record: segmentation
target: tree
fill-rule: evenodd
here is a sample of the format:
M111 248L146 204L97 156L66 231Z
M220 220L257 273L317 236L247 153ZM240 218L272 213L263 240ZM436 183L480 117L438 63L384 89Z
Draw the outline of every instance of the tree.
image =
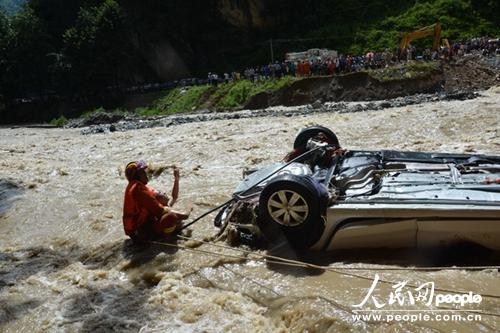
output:
M0 10L0 110L4 104L3 98L5 89L5 80L7 72L8 61L7 56L12 34L9 21L6 15Z
M101 5L80 9L75 25L63 34L63 53L69 62L73 86L75 90L90 93L96 93L105 87L118 85L130 79L130 69L133 65L133 60L136 53L132 41L132 33L128 26L124 12L115 0L105 0Z
M12 32L9 20L7 16L0 10L0 68L4 67L7 61L7 53L12 36Z
M50 38L46 33L43 23L34 15L33 11L29 6L25 6L23 10L10 19L11 35L6 54L7 62L5 92L8 98L30 94L37 94L39 98L43 97L44 91L47 87L49 58L46 56L54 50L49 42Z
M36 16L43 21L47 32L52 38L52 42L59 50L62 45L62 37L65 31L74 25L78 15L81 6L88 1L80 0L30 0L29 5L33 10Z

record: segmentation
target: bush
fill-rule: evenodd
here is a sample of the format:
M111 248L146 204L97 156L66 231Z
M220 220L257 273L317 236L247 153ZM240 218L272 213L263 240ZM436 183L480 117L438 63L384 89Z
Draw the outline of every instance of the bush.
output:
M217 106L227 108L240 106L246 102L250 96L253 88L253 84L249 81L245 80L241 80L233 83L226 84L229 89L223 89L226 87L221 87L221 92L225 92L223 97L217 104Z
M93 114L99 112L106 112L106 109L102 107L100 107L90 111L84 112L84 113L80 115L80 118L88 119Z
M186 112L206 108L236 108L245 105L251 97L259 93L267 91L275 91L292 84L297 78L287 76L277 80L270 80L254 83L248 80L242 80L234 82L226 83L215 86L206 85L187 87L180 87L164 92L164 96L154 101L151 105L137 108L133 111L137 116L147 117L172 114ZM82 116L88 116L93 112L106 110L99 108Z
M153 108L148 108L149 115L158 114L173 114L175 113L191 111L199 107L203 102L204 95L211 87L207 85L200 86L186 87L172 89L165 97L161 98L153 103Z
M373 70L368 70L368 74L373 77L380 81L387 81L407 79L412 79L420 77L424 77L435 71L439 69L439 62L435 61L430 62L411 62L398 66L392 66L385 68Z
M52 119L49 124L60 127L64 126L67 122L67 118L63 115L60 116L60 117Z
M149 117L159 115L161 114L160 110L150 107L139 107L134 110L134 112L135 114L143 117Z
M260 93L276 91L292 84L297 79L290 76L286 76L276 80L270 80L254 83L247 80L243 80L222 85L217 93L222 97L214 99L217 101L216 106L221 107L238 107L242 106L248 102L250 98Z

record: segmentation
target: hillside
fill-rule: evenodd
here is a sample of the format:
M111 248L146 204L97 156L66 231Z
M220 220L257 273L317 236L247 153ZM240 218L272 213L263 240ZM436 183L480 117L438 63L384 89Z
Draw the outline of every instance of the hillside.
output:
M379 0L301 0L208 0L204 1L180 0L138 2L133 0L77 0L73 1L29 0L27 7L12 17L0 16L0 104L10 105L12 101L27 98L43 99L58 98L92 100L106 94L113 87L126 87L153 82L162 82L189 77L206 77L208 72L223 73L269 63L272 57L281 60L286 52L303 50L316 47L333 49L358 54L371 50L394 49L398 44L399 34L439 21L443 27L442 35L453 41L468 37L487 35L500 36L499 16L500 2L484 0L424 0L415 2L400 0L383 1ZM23 1L1 0L0 4L11 13ZM428 46L430 40L422 40L417 46Z

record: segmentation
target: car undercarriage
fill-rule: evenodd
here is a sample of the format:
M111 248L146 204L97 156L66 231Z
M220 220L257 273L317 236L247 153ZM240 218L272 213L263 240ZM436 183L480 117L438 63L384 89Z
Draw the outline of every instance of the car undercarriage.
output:
M319 126L314 126L302 130L295 140L294 149L283 161L249 173L237 187L233 195L233 201L218 214L214 223L220 227L231 227L244 239L264 239L271 242L283 235L293 246L318 250L330 250L350 248L394 248L444 246L462 242L472 242L491 249L500 249L500 156L489 155L412 152L389 150L367 151L342 149L335 134L329 129Z

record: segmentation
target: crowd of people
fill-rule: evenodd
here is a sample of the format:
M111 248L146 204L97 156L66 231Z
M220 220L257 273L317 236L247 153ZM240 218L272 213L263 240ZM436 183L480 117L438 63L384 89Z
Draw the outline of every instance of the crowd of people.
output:
M209 84L214 85L236 81L244 79L256 82L286 76L302 77L334 75L364 70L381 68L398 64L409 60L428 61L441 59L446 61L474 52L479 52L484 56L492 56L500 53L500 40L486 37L469 39L446 46L442 46L439 50L432 50L428 48L419 51L414 45L410 45L407 50L396 49L392 51L386 48L383 52L370 51L363 55L341 54L337 57L316 57L295 61L284 60L264 65L248 67L242 71L225 72L221 75L214 72L209 72L206 78L189 78L176 81L135 86L127 89L127 93L141 93L166 89L170 89L180 86L188 86Z
M411 45L405 50L396 49L392 50L386 49L381 52L370 51L363 55L341 54L336 57L313 57L295 61L285 60L258 66L248 67L242 71L227 72L221 75L214 72L208 73L207 78L189 78L159 83L150 83L125 87L120 85L107 87L104 96L118 96L134 94L139 94L181 87L210 84L214 85L237 81L244 79L256 82L288 76L297 77L323 76L340 74L369 69L382 68L395 65L409 60L426 61L442 59L446 61L475 52L487 57L491 56L500 55L500 42L498 38L494 39L486 37L473 38L442 47L438 50L432 50L428 48L419 51L415 46ZM42 100L37 94L27 94L26 96L13 100L13 104L38 103ZM88 96L77 95L73 100L88 100ZM46 95L47 100L55 97L52 95Z
M410 45L406 50L397 49L393 50L386 49L382 52L370 51L363 55L341 54L336 57L316 57L295 61L284 60L264 65L248 67L242 71L227 72L220 75L214 72L209 72L206 78L190 78L167 82L128 87L125 93L142 93L167 89L178 87L210 84L214 85L236 81L243 79L258 82L285 76L302 77L334 75L370 69L382 68L399 64L411 60L423 61L440 60L449 61L454 58L475 52L479 53L485 56L492 56L500 54L500 42L498 38L494 39L486 37L473 38L452 44L448 46L441 46L439 50L432 50L428 48L419 51L414 45ZM114 92L113 86L109 88Z
M382 52L370 51L363 55L341 54L335 58L322 58L318 57L294 61L285 60L258 66L249 67L241 72L235 71L231 73L225 73L221 76L215 73L208 73L208 84L215 84L240 80L242 78L256 82L273 78L280 78L287 75L298 77L333 75L337 74L353 72L363 70L381 68L393 65L406 61L415 60L428 61L441 59L447 61L456 57L460 57L471 52L478 51L485 56L500 54L500 43L498 39L491 39L487 37L475 38L443 46L438 50L432 50L428 48L419 51L413 44L404 50L396 49L393 51L386 49Z

